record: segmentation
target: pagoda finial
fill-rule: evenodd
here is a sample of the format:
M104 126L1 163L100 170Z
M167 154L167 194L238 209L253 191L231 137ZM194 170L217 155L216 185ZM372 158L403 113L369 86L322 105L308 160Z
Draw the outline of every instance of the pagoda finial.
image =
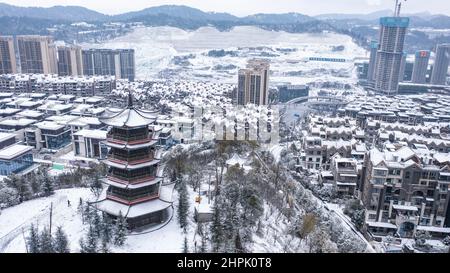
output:
M132 96L131 89L128 89L128 108L132 108L133 106L133 100Z

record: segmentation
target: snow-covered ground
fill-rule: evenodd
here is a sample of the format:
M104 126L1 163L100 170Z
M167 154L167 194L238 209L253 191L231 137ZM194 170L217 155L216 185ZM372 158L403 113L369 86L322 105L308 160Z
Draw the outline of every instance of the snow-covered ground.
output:
M203 27L193 32L171 27L140 27L125 35L100 44L83 44L84 47L97 48L135 48L136 69L137 79L145 80L159 78L164 75L183 79L217 81L228 83L236 83L237 69L244 68L248 59L257 57L270 59L271 63L271 82L290 82L296 84L303 84L311 82L324 81L336 82L345 84L355 82L353 73L354 69L353 60L358 57L367 57L367 51L356 45L349 36L332 33L290 33L264 30L258 27L246 26L238 26L229 31L221 32L212 27ZM307 61L311 57L324 57L345 59L345 62L329 62ZM221 54L208 54L212 50L226 50Z
M71 249L78 248L78 242L81 237L83 229L81 218L77 212L77 208L80 197L84 200L90 200L93 196L90 190L86 188L78 188L74 189L57 190L55 194L49 197L34 199L12 207L2 210L0 216L0 252L26 252L26 247L23 235L27 236L29 227L32 223L39 226L41 230L45 226L49 226L50 205L53 203L53 208L52 227L61 226L67 234L68 238L71 243ZM72 206L68 206L68 199Z
M325 203L325 207L329 210L336 214L342 221L343 225L349 230L351 231L358 236L361 240L365 242L367 246L367 252L376 252L376 251L369 241L358 231L351 220L348 216L344 214L343 209L344 209L342 205L330 203Z
M11 207L3 210L0 215L0 252L13 253L26 253L26 246L24 237L28 236L29 227L32 223L39 226L40 230L45 226L49 225L51 203L53 203L53 210L52 225L54 230L60 225L66 233L70 244L69 245L71 252L79 252L79 240L83 237L86 232L87 226L82 224L81 215L76 211L81 197L83 201L90 200L94 200L94 196L90 190L86 188L76 188L56 191L54 195L44 198L40 198L28 201L16 206ZM181 252L185 235L179 226L176 215L173 215L170 221L165 225L156 230L157 226L138 234L131 234L128 236L124 246L120 247L111 247L111 252L129 253L172 252ZM189 226L186 236L189 242L193 242L194 238L194 226L192 213L190 213ZM194 194L189 188L191 197L189 200L191 204L190 208L190 212L193 212ZM71 206L68 206L67 200L70 200Z

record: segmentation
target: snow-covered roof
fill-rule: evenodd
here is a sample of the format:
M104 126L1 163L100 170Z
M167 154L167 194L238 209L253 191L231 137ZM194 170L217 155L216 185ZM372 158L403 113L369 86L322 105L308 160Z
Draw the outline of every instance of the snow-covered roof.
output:
M24 153L28 152L32 150L32 147L24 145L19 144L15 144L0 150L0 159L6 160L10 160L24 154Z
M115 127L129 127L127 128L140 127L145 126L153 123L156 119L156 112L145 111L143 110L137 109L131 106L118 112L105 111L101 117L99 118L101 122L107 125Z
M49 121L43 121L35 124L39 129L48 130L57 130L61 129L65 127L66 126L55 122Z
M74 133L74 136L82 136L86 138L98 139L102 140L106 140L107 136L107 131L100 130L96 130L84 129Z
M109 199L105 199L94 204L97 208L110 214L117 215L121 214L128 218L133 218L145 215L151 213L163 210L169 208L172 204L172 195L174 184L165 186L161 186L160 193L160 198L141 203L131 206L120 203Z
M441 227L427 226L423 226L419 225L418 227L417 225L417 230L427 231L431 232L446 233L450 234L450 228Z
M394 209L399 210L417 211L418 211L418 208L414 206L404 205L395 205L394 203L393 207Z
M242 167L245 164L246 160L242 158L237 154L234 154L232 158L228 159L226 162L227 165L233 166L237 164Z
M40 111L30 110L25 110L19 113L17 113L17 117L18 116L29 118L38 118L44 115L42 114L44 113L38 112Z
M393 224L385 222L365 222L371 227L377 227L384 228L397 229L397 226Z
M11 138L15 138L16 135L12 133L8 133L0 132L0 142L2 142L6 140Z
M21 118L17 119L9 119L0 121L0 125L17 126L28 126L36 122L36 120L28 119L24 118Z

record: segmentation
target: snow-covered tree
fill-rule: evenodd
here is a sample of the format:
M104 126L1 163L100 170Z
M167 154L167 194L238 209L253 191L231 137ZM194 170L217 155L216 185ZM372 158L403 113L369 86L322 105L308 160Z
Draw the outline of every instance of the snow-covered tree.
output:
M427 240L431 239L431 237L429 233L425 231L420 230L418 231L417 231L414 238L415 240L415 246L421 248L427 247Z
M183 246L183 253L189 253L189 249L187 237L185 235Z
M40 253L53 253L55 252L54 243L52 236L50 233L50 232L45 226L41 233L39 239L40 244L39 247Z
M90 178L89 185L90 189L94 194L98 198L102 190L102 183L100 179L100 175L97 173L96 172L94 176L91 180Z
M15 188L9 187L4 183L2 182L0 182L0 204L3 204L9 207L19 203L19 199L17 190Z
M219 252L221 248L223 241L223 234L222 217L222 213L220 199L219 197L216 197L216 200L213 206L213 220L210 227L211 236L212 252Z
M185 150L184 150L182 146L177 146L170 154L169 158L167 158L166 163L166 170L170 172L170 177L172 181L180 181L182 173L183 173L186 167L186 162L187 154Z
M109 244L109 242L107 238L108 237L102 236L101 239L100 252L103 253L108 253L110 252L108 244Z
M309 252L312 253L325 253L336 252L337 250L336 246L330 241L330 237L324 230L320 228L316 228L310 235L310 239L308 243L309 247Z
M42 184L43 192L45 196L49 196L53 194L54 194L54 190L53 179L47 174L49 173L44 171L42 177L39 179L42 179Z
M80 242L80 252L83 253L97 253L98 251L97 246L97 242L98 238L96 232L93 227L94 226L90 225L88 231L87 236L86 234L86 239L81 239Z
M206 253L207 251L207 238L206 234L203 234L201 237L201 243L199 251L201 253Z
M20 204L21 203L29 199L31 195L30 188L28 183L27 180L20 176L14 174L5 178L4 181L7 186L15 189L17 193L17 197Z
M54 243L54 249L56 253L68 253L70 252L68 239L65 233L62 228L62 227L59 226L56 231Z
M121 212L120 213L118 217L117 216L114 232L114 245L118 246L122 246L125 242L127 233L127 222L125 216L124 218Z
M92 212L91 211L90 205L86 203L84 206L83 215L82 213L83 221L84 222L90 223L91 221Z
M105 214L103 214L102 219L102 226L101 235L102 241L104 241L109 244L112 240L113 234L113 225L111 220L110 217Z
M186 232L187 224L187 218L189 210L189 204L187 187L186 183L183 179L179 184L178 191L179 196L178 201L178 209L177 207L178 220L181 228Z
M33 225L35 224L31 224L29 231L29 235L27 239L27 244L28 252L31 253L39 253L40 251L40 238L38 228Z
M444 245L449 246L450 246L450 236L446 236L442 241Z
M40 194L42 189L41 190L42 185L39 183L42 182L38 179L37 178L37 174L33 175L32 174L29 178L29 182L31 190L33 194Z
M100 237L102 229L103 229L102 224L102 222L99 213L95 210L91 210L92 212L91 220L90 224L93 227L97 237L98 238Z
M356 211L355 212L351 218L352 222L356 224L354 225L359 229L361 230L364 226L365 222L365 209L361 209Z

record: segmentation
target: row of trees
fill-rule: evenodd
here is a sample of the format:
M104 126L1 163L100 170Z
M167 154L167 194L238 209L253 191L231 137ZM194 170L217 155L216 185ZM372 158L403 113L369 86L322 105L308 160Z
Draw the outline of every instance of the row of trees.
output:
M51 234L50 230L46 227L39 233L38 227L31 224L29 231L29 235L26 241L27 247L27 251L30 253L70 253L69 243L66 235L62 228L63 227L58 227L54 236Z
M81 253L97 253L99 252L106 253L110 251L110 245L119 246L123 246L126 240L127 230L127 223L125 218L121 214L114 221L107 215L103 213L99 213L95 208L93 208L88 204L83 204L81 198L78 207L78 212L81 214L83 223L88 225L88 232L84 237L80 239L79 245Z
M37 171L30 173L24 176L19 176L14 174L9 176L0 182L0 205L7 207L16 205L28 200L40 197L53 195L55 189L59 189L77 187L91 187L94 192L98 194L101 189L100 177L105 174L106 170L105 166L100 164L91 169L86 169L78 168L70 172L63 173L57 176L53 176L49 175L49 169L45 167L38 168Z
M41 167L37 171L26 176L19 176L14 174L7 177L2 181L0 181L0 203L7 207L15 205L31 199L39 197L52 195L54 192L54 179L48 175L48 172L46 168Z

